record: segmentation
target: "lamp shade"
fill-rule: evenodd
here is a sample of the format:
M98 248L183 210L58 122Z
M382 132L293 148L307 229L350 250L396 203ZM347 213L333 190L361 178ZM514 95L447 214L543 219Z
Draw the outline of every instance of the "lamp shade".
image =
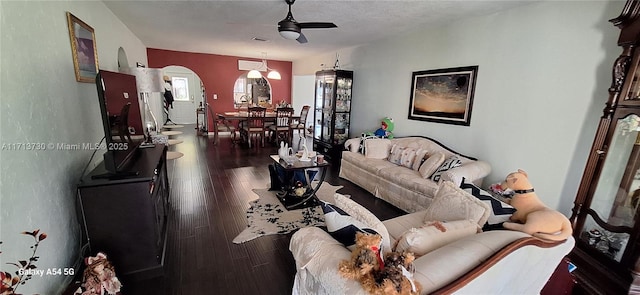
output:
M136 77L136 81L137 87L139 92L143 93L158 92L164 92L164 86L163 73L161 69L149 68L139 68L128 68L122 71L125 73L133 75Z
M257 70L254 69L254 70L249 71L247 75L247 78L256 79L262 78L262 74Z
M300 32L292 31L288 31L282 30L284 31L279 31L280 34L283 38L291 40L295 40L300 36Z
M281 77L280 73L275 70L272 70L268 73L267 78L276 80L280 80L281 78Z

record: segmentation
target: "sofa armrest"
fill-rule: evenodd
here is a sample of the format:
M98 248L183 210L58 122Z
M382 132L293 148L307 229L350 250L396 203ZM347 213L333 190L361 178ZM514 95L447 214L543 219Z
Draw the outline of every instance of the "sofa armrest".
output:
M423 285L423 293L446 294L503 294L507 293L518 294L538 294L561 260L565 256L571 251L575 242L571 236L566 242L547 243L522 232L503 230L485 232L467 237L439 248L415 260L414 264L416 269L415 278ZM506 285L499 282L511 282Z
M356 152L357 153L358 151L361 139L359 138L353 138L346 140L344 144L345 149L352 152Z
M462 178L466 178L467 182L472 182L479 186L482 184L482 179L486 176L491 172L491 167L489 163L482 161L473 161L457 167L448 170L443 173L440 181L450 181L458 186L462 183Z
M349 260L351 257L351 251L331 237L328 233L321 229L316 227L306 227L299 230L292 236L289 248L296 262L297 269L296 282L293 293L296 294L341 294L366 295L366 293L357 280L343 278L338 271L339 263L343 260ZM316 284L322 285L321 287L315 286L309 290L308 286Z
M346 254L347 260L350 256L350 251L332 237L325 231L316 227L306 227L299 230L293 234L290 242L289 249L292 253L298 268L303 269L307 267L317 257L322 257L327 254L327 252L343 250Z

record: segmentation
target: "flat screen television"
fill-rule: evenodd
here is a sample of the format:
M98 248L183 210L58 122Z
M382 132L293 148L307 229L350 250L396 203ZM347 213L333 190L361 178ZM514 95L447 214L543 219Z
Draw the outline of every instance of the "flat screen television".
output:
M135 76L122 73L100 70L96 77L96 84L105 136L105 141L106 151L104 155L104 163L107 173L98 177L124 177L136 173L127 170L128 166L136 151L138 146L144 141L143 126Z

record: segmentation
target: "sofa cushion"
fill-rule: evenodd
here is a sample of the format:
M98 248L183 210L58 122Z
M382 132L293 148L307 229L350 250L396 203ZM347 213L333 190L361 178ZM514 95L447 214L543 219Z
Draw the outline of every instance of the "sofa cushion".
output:
M424 217L425 213L424 210L416 212L403 215L383 221L383 225L384 224L389 234L391 241L392 245L403 236L404 233L412 228L419 227L424 224Z
M416 191L420 188L416 187L423 184L423 181L417 182L416 183L416 179L421 179L419 172L408 168L407 167L394 165L395 166L379 170L378 176L384 179L395 183L403 187L412 191Z
M364 207L343 195L334 193L335 205L329 203L321 200L321 206L325 215L325 223L329 234L348 248L353 251L355 244L355 236L358 231L378 234L382 236L382 247L383 251L391 251L388 231L379 219Z
M388 139L369 139L364 142L365 148L365 158L382 159L387 159L389 155L391 145L391 141Z
M509 219L516 210L512 206L495 198L489 193L481 189L474 184L466 182L464 178L459 188L464 190L478 199L490 206L491 209L489 217L487 221L483 226L484 231L499 229L503 229L502 225L505 221L509 221Z
M346 152L342 154L342 156L344 161L347 161L355 166L368 172L374 175L378 174L380 170L393 167L398 167L394 164L385 159L380 159L366 158L363 154L357 153Z
M414 170L418 171L421 166L426 159L425 158L428 152L426 149L419 148L418 150L417 148L416 154L412 168Z
M423 178L430 178L433 173L442 165L445 160L445 156L444 154L440 152L436 152L428 157L420 167L419 172Z
M394 252L412 252L417 256L421 256L438 248L467 236L472 235L477 233L477 224L469 220L456 220L458 221L443 222L435 221L425 223L421 228L413 228L405 232L397 242Z
M440 180L442 173L450 169L461 166L462 164L461 160L456 156L455 155L446 159L436 170L431 176L432 180L437 182Z
M442 181L431 204L425 211L425 222L436 220L444 221L467 220L471 220L478 225L478 230L485 224L489 216L491 209L487 204L479 200L472 195L461 189L449 181Z

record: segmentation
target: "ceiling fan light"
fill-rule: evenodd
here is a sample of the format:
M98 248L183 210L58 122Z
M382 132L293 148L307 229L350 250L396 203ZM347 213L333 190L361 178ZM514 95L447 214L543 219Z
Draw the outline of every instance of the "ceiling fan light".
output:
M257 70L254 69L254 70L249 71L247 75L247 78L253 79L257 79L262 78L262 77L261 73Z
M286 31L282 30L284 31L279 31L280 34L283 38L291 40L295 40L300 36L300 32L292 31Z
M281 76L280 73L275 70L272 70L268 73L267 78L277 80L281 80Z

